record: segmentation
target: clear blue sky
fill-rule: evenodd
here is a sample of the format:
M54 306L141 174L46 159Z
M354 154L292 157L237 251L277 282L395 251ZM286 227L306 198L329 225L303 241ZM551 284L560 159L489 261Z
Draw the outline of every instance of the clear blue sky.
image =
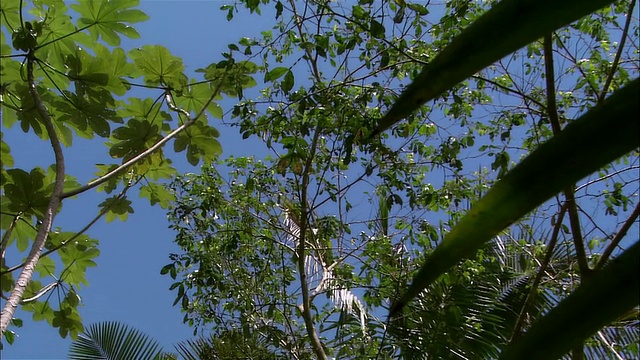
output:
M131 325L161 342L166 350L173 350L172 344L192 337L192 329L183 324L180 309L172 306L175 294L168 289L172 282L170 278L159 274L160 269L169 262L168 254L179 250L173 243L174 233L167 228L166 212L158 207L151 207L146 199L139 199L135 192L130 192L135 211L126 222L115 221L108 224L102 219L88 233L91 237L99 239L101 254L97 259L98 267L87 269L89 287L81 288L82 306L80 310L85 326L100 321L116 320ZM142 38L135 40L122 39L125 50L147 44L158 44L167 47L174 55L182 58L185 64L187 75L195 77L194 70L222 59L220 52L227 50L227 44L245 36L254 36L274 22L272 17L252 16L247 22L238 17L229 23L225 18L226 13L219 10L220 6L234 1L149 1L141 1L140 9L150 15L150 20L135 25ZM56 329L43 322L31 321L31 313L18 312L17 316L25 321L23 328L14 328L18 336L13 346L5 346L1 359L65 359L71 340L61 338ZM36 142L33 134L24 134L17 125L12 130L3 129L6 142L10 145L17 167L30 168L37 166L45 167L54 162L49 142ZM73 146L65 151L69 173L77 177L81 184L92 178L96 163L110 163L106 147L98 142L85 141L75 138ZM53 224L67 231L79 230L98 212L97 206L106 196L102 193L90 192L81 195L75 200L65 201L63 209ZM241 144L235 130L219 128L223 133L220 139L225 155L252 152L246 141ZM186 162L184 154L172 157L179 171L198 171ZM222 102L225 111L229 109L230 102Z

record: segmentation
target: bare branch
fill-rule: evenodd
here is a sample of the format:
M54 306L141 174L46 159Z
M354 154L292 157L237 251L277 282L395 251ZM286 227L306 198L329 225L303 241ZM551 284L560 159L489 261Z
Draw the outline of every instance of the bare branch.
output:
M632 214L627 219L623 225L620 229L615 235L611 242L605 250L598 261L593 270L598 270L602 268L608 260L612 254L614 250L619 244L626 234L630 228L634 223L640 214L640 203L638 203Z

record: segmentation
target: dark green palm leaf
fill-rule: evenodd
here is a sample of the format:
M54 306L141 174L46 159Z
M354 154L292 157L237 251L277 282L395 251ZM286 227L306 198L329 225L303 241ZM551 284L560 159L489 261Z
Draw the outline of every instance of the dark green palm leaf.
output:
M74 360L139 360L162 359L163 353L158 343L139 331L117 322L103 322L92 325L72 343L69 353L69 359Z
M433 59L407 88L386 115L380 120L373 135L377 135L410 114L426 102L435 98L455 85L505 56L557 29L601 8L613 2L612 0L565 0L561 1L549 0L502 0L479 19L466 29Z
M501 359L549 359L558 358L602 328L623 315L638 304L640 291L640 277L638 277L638 260L640 256L640 242L636 242L621 255L587 281L580 285L577 290L531 327L522 337L515 340L501 355Z

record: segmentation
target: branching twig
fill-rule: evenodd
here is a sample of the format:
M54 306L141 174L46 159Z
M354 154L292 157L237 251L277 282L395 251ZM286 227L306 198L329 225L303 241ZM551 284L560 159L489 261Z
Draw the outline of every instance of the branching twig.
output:
M520 336L525 319L530 307L533 303L537 289L540 283L553 254L558 237L568 205L566 202L561 208L559 212L549 241L547 247L547 251L538 271L537 272L533 282L521 309L515 326L511 336L511 341Z
M568 205L568 211L574 246L576 250L576 255L581 276L588 277L591 272L588 263L582 235L574 192L575 192L575 185L565 186L563 191ZM561 130L555 98L555 82L552 42L552 35L548 34L544 38L543 42L544 52L547 101L547 110L549 119L554 135L557 135Z
M636 1L632 0L629 5L627 12L627 16L618 49L615 56L609 73L597 101L599 103L603 101L607 94L610 86L613 79L623 51L627 35L629 31L631 20L633 16L633 11Z
M218 94L222 83L220 82L200 111L195 117L190 118L188 112L175 106L169 91L166 92L165 97L167 104L170 109L183 115L189 119L172 131L148 149L129 160L103 176L90 182L85 185L62 194L62 199L76 195L91 189L102 184L148 156L166 144L170 140L179 134L179 133L195 123L203 114L209 105ZM222 76L226 75L226 70L225 72Z
M640 214L640 204L639 202L633 212L625 222L620 229L616 234L601 256L594 268L595 272L596 271L602 268L608 260L615 249L626 234L631 226L632 226Z
M92 226L105 214L106 214L115 203L114 201L107 206L101 209L99 213L84 227L82 229L66 240L63 241L58 245L44 252L40 256L40 258L45 257L58 250L62 248L76 239L83 234ZM0 272L0 275L12 272L25 266L27 262L24 262L9 268L5 271ZM130 186L128 186L118 195L117 199L123 198Z

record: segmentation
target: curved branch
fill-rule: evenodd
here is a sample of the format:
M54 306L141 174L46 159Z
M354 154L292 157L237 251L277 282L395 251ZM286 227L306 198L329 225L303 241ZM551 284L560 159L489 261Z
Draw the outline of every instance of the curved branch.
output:
M636 1L632 0L629 5L627 12L627 17L625 22L625 26L622 33L620 43L613 62L611 66L610 72L607 78L600 94L597 101L599 103L603 101L607 93L612 81L618 66L629 30L630 25L632 17L633 11Z
M638 203L632 214L629 217L611 241L611 242L605 250L598 261L594 268L596 271L602 268L608 260L615 249L639 216L640 214L640 203Z
M28 90L35 103L36 109L47 131L54 152L56 167L56 174L55 181L51 197L37 234L30 251L27 257L25 266L20 274L0 316L0 336L3 336L14 314L22 299L27 286L31 279L42 250L44 246L62 198L65 174L65 166L64 157L61 144L56 133L52 120L40 96L36 87L34 74L35 50L30 49L27 59L27 70Z
M44 252L40 256L40 258L45 257L58 250L62 248L76 239L82 235L102 217L107 212L108 212L115 202L101 209L101 210L90 222L79 231L69 238L63 241L58 245ZM4 271L0 271L0 276L6 273L10 273L25 266L27 262L23 262L23 263L13 266ZM119 194L117 198L120 199L124 197L127 191L132 185L127 185L123 191Z
M175 106L171 95L169 91L165 92L165 97L168 107L173 111L185 116L188 120L168 134L152 146L143 152L119 166L115 169L95 180L91 181L85 185L69 191L62 194L60 198L64 199L68 197L74 196L98 186L104 183L110 179L126 170L165 145L170 140L176 136L181 132L196 122L204 113L209 105L217 95L223 83L220 82L200 111L195 117L190 118L188 112ZM224 77L227 71L221 76Z

